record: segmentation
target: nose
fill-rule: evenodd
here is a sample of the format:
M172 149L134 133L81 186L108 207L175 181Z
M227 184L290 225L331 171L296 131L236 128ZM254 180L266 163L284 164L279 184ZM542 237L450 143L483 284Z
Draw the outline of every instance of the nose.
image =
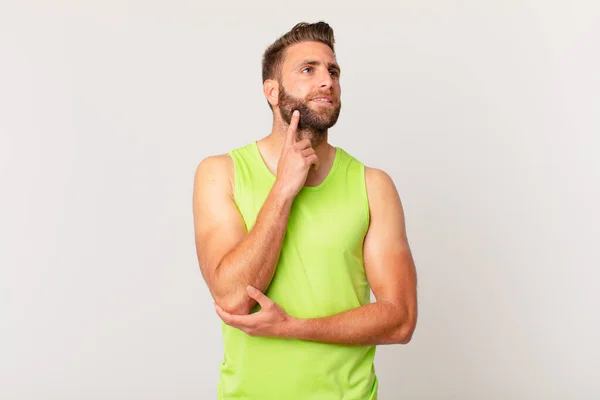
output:
M321 73L320 84L320 88L323 88L328 89L332 87L333 83L333 79L328 69L326 69Z

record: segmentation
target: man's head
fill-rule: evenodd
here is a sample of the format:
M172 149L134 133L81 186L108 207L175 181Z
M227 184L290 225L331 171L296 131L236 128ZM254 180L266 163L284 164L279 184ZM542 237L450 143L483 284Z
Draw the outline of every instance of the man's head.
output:
M313 24L299 23L267 48L263 56L262 66L263 90L276 119L280 117L285 123L290 124L292 112L297 108L300 112L299 129L321 136L337 122L341 107L340 69L335 58L334 45L334 36L332 28L323 21Z

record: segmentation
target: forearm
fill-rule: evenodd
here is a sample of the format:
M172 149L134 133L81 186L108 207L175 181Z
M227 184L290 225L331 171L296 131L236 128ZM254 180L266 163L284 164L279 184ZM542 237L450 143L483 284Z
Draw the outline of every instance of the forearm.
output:
M282 335L283 337L328 343L354 345L406 344L410 341L414 329L415 319L405 308L386 302L374 302L360 307L327 317L306 319L293 318L288 328Z
M214 285L217 289L222 307L236 314L247 314L256 302L247 295L246 288L249 284L263 291L268 287L274 275L285 234L291 206L293 200L279 192L274 185L257 216L256 223L240 243L225 255L214 271Z

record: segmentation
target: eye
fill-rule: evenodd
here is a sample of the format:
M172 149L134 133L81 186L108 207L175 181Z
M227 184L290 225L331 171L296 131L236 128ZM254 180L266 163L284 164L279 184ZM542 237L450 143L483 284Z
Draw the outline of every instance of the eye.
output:
M332 76L337 76L335 77L339 76L339 74L337 70L330 70L330 72Z
M312 70L312 67L307 67L303 69L302 72L306 71L307 70Z

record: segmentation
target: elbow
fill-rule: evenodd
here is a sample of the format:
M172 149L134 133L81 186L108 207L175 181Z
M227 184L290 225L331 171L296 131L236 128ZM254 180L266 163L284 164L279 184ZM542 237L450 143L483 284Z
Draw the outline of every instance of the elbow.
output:
M215 299L215 303L221 307L225 311L231 314L238 315L245 315L249 314L253 307L255 302L253 299L246 295L229 294Z
M390 339L391 343L396 344L402 344L407 345L412 339L413 335L416 328L416 313L412 313L410 317L402 321L393 332Z
M222 309L228 313L235 315L248 315L256 303L256 301L250 297L244 289L233 286L225 286L217 284L222 280L219 274L221 263L214 270L213 274L211 276L211 292L214 302Z
M410 306L405 306L392 304L392 313L390 314L391 324L386 334L382 344L408 344L412 339L416 327L417 315L417 310L416 305Z
M407 324L402 326L395 331L393 336L390 341L394 344L401 344L405 345L409 343L412 339L414 331L414 326L411 327Z

